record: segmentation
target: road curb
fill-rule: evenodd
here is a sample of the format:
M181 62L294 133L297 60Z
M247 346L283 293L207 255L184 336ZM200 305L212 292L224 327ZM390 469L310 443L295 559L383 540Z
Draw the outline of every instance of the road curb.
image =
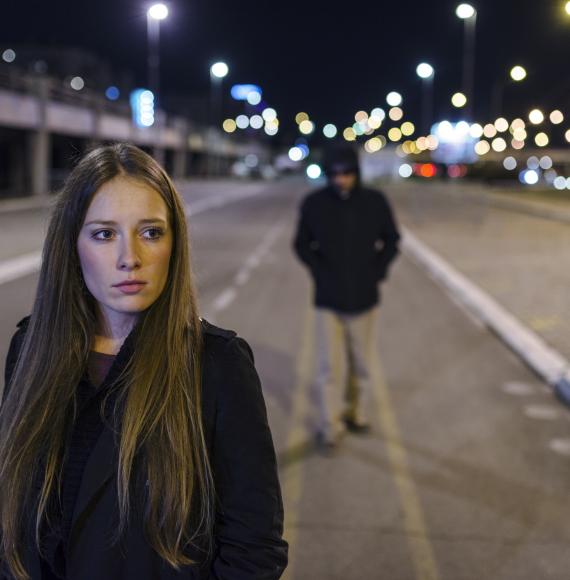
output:
M490 329L505 343L530 367L553 388L558 399L570 407L570 362L561 354L545 342L542 338L509 312L493 298L426 245L406 228L404 228L402 248L405 254L425 269L431 277L459 301L479 320Z

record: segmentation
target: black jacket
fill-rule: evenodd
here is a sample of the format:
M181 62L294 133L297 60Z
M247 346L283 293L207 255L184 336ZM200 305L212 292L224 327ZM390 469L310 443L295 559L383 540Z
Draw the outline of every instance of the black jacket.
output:
M163 561L145 539L142 524L130 524L123 541L111 546L109 540L116 524L117 504L117 447L111 429L105 427L87 462L75 507L66 560L68 580L277 580L287 565L287 543L282 539L283 523L283 509L274 449L261 388L249 345L232 331L224 330L203 321L204 350L203 355L202 409L206 440L213 469L217 497L214 558L199 566L187 566L177 572ZM7 358L5 380L9 384L28 321L24 318L12 340ZM41 580L38 554L33 540L29 539L24 549L25 562L33 580ZM199 559L202 553L197 551L190 556Z
M356 313L368 310L380 301L378 283L386 278L389 265L397 255L400 236L389 204L385 196L379 191L368 189L358 185L345 200L333 186L327 186L306 196L301 204L299 222L294 244L295 251L311 272L315 285L314 301L316 306L346 313Z

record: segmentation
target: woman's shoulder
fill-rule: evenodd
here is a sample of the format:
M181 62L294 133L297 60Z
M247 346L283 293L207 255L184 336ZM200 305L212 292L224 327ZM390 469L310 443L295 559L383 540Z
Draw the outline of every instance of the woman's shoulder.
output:
M204 357L208 360L214 360L219 363L219 361L246 357L253 364L253 353L250 346L245 339L238 335L236 331L219 327L211 323L202 317L201 322L204 351Z

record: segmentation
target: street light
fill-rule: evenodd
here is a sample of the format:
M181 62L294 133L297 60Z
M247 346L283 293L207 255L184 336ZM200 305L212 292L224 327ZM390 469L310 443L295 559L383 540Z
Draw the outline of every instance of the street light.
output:
M227 75L229 71L228 65L222 61L218 61L211 65L210 70L210 125L218 127L223 115L222 86L223 80ZM214 159L211 153L208 158L208 173L211 174L219 171L220 158Z
M474 93L475 61L475 40L477 11L471 4L463 3L456 7L456 16L464 21L464 42L463 65L463 91L467 98L467 112L469 116L472 116L473 109Z
M510 76L514 81L519 82L525 79L527 75L526 69L524 67L517 65L512 68L510 72Z
M160 61L159 52L159 38L160 22L168 17L168 8L165 4L157 3L150 6L147 11L147 31L148 53L148 78L149 88L155 96L155 105L158 105L159 81L160 81L159 74Z
M435 74L434 68L430 64L423 62L418 65L416 69L416 73L422 80L422 129L425 135L429 134L433 109L433 82Z
M569 1L567 2L566 2L565 6L565 10L568 15L570 15L570 1Z
M513 83L517 83L523 81L527 76L527 71L522 65L516 65L510 69L508 78L504 79L499 79L494 82L492 93L492 116L496 117L502 114L503 101L504 97L504 92L508 82Z

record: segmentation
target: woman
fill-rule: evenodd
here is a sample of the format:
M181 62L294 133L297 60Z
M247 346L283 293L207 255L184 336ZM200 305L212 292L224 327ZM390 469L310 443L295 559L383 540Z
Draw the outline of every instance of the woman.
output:
M233 332L217 328L199 318L192 280L184 206L167 174L150 156L134 146L122 144L98 148L84 157L70 175L58 199L47 233L37 294L31 315L22 321L11 342L6 365L6 387L0 415L0 558L5 578L93 580L157 579L266 580L279 578L287 563L287 545L282 538L283 511L272 440L260 385L249 346Z

